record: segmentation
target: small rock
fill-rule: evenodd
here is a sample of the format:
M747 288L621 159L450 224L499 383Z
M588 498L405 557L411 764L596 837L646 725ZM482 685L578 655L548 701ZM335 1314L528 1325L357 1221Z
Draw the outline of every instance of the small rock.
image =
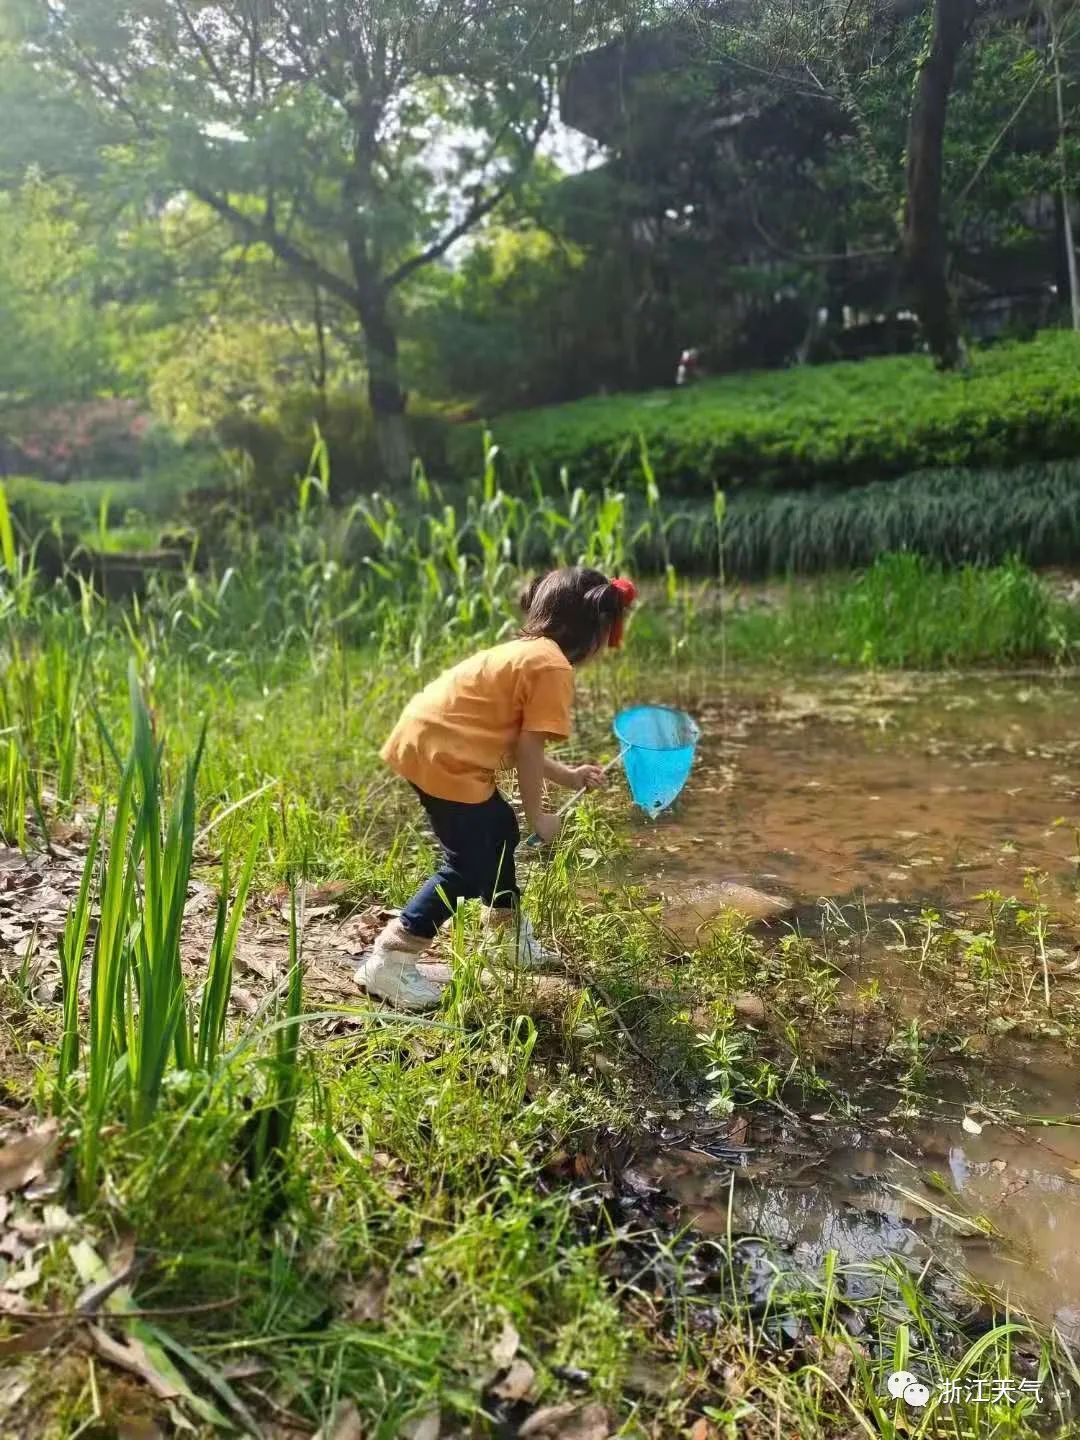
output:
M734 999L733 1006L736 1017L745 1023L751 1025L755 1025L763 1023L766 1017L766 1008L763 1000L757 995L748 992L737 995Z
M772 919L789 912L794 908L792 902L786 898L768 894L752 887L735 882L723 882L717 889L716 897L719 903L735 911L747 919L755 921Z

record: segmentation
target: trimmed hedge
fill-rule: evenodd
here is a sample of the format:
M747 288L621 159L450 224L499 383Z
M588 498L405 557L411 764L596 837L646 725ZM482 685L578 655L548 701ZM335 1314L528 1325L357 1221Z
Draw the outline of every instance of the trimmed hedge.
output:
M492 426L507 481L521 485L533 471L547 483L565 466L573 484L594 487L613 482L630 488L640 484L640 438L644 440L661 489L668 495L707 495L716 485L730 492L745 484L773 487L857 484L933 467L1000 466L1080 455L1080 335L1048 330L1029 342L1008 342L976 352L967 374L939 374L926 356L907 356L738 375L704 382L686 389L601 397L499 417ZM481 456L481 426L458 428L449 441L451 469L462 477L477 473Z

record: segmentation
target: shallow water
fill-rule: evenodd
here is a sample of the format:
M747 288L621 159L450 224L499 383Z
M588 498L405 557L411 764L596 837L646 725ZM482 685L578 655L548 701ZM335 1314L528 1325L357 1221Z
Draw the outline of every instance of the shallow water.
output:
M903 1256L917 1268L931 1255L1060 1330L1080 1346L1080 1128L1061 1126L1015 1128L987 1123L977 1137L962 1131L959 1114L952 1120L922 1120L905 1127L887 1124L835 1125L824 1122L784 1126L760 1136L751 1124L739 1159L710 1154L708 1141L686 1136L676 1148L660 1147L646 1158L645 1167L681 1205L685 1219L708 1234L761 1235L786 1250L795 1268L817 1270L829 1249L845 1264L869 1261L887 1254ZM1018 1060L997 1076L1042 1113L1069 1113L1077 1091L1054 1054L1026 1065ZM926 1187L927 1175L940 1176L952 1194ZM997 1232L986 1236L976 1228L980 1216ZM951 1218L933 1215L923 1200L942 1207Z
M697 932L715 916L723 882L737 881L793 900L795 925L819 925L822 900L843 906L869 927L868 958L886 984L913 984L888 957L889 919L906 924L929 904L948 914L987 889L1020 896L1029 867L1044 871L1043 893L1068 944L1076 937L1077 838L1072 821L1080 822L1080 681L1070 678L982 677L826 680L796 692L737 694L695 709L704 733L694 774L676 811L634 828L634 871L663 895L673 928ZM753 1125L737 1158L694 1135L645 1156L644 1163L702 1230L766 1235L811 1268L832 1248L847 1263L896 1253L919 1265L931 1253L1060 1328L1080 1345L1080 1127L985 1123L977 1136L961 1128L975 1095L995 1114L1068 1115L1080 1111L1078 1061L1064 1046L1008 1039L934 1083L919 1120L893 1120L886 1104L874 1118L841 1125L812 1119L760 1136ZM971 1217L986 1217L995 1234L981 1234ZM915 1010L933 1005L933 996L915 995ZM955 1217L934 1216L926 1199Z
M672 904L707 917L710 887L723 880L739 880L807 903L858 896L872 902L962 902L990 887L1019 894L1027 866L1046 870L1058 899L1071 901L1079 843L1070 821L1080 822L1080 680L972 677L949 682L917 676L912 679L824 681L817 687L704 706L698 711L704 731L693 775L676 810L651 823L641 819L634 832L639 872L659 882Z

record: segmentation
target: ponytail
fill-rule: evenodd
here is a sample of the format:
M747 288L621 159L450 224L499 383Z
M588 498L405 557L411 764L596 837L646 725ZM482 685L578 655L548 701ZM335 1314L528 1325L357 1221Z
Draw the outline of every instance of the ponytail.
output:
M618 609L609 634L608 641L609 648L617 649L621 647L623 636L625 615L637 597L637 588L630 579L622 577L614 577L610 583L610 589L615 592L618 599Z

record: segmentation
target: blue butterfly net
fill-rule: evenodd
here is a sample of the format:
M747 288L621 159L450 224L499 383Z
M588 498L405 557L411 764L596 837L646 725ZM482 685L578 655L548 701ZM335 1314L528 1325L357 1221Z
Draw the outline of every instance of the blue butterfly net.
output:
M623 763L633 801L650 816L655 816L670 806L682 790L689 775L700 731L694 720L684 712L660 706L639 706L621 712L614 718L614 732L623 749Z

